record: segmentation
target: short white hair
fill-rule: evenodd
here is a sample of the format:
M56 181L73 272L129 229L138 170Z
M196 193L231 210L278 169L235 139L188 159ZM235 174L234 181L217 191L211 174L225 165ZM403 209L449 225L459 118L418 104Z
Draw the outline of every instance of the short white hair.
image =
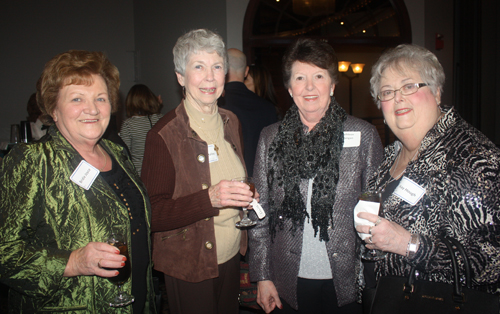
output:
M203 52L211 53L216 52L224 61L224 67L225 73L227 73L228 65L226 48L222 37L218 34L207 29L198 29L196 30L192 30L180 37L178 39L173 49L174 63L176 72L184 76L186 66L192 54Z

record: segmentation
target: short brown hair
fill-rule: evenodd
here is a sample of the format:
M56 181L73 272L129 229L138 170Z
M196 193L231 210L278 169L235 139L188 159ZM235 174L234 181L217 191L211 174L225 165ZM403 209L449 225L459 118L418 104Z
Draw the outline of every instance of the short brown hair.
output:
M56 108L60 90L65 86L70 85L86 85L88 86L93 84L92 75L100 75L104 80L106 84L111 105L112 112L116 112L118 109L119 90L120 82L118 69L112 64L102 52L95 52L75 50L71 50L57 55L48 62L47 62L41 75L37 83L37 102L43 114L41 118L45 124L50 125L54 123L52 116L53 112Z
M300 38L288 47L283 57L283 70L282 68L284 84L286 88L290 87L291 72L293 64L297 61L314 65L320 68L327 70L331 79L334 84L338 84L338 60L333 48L326 42L321 40L308 38Z
M160 113L161 108L161 104L156 96L146 85L140 84L135 84L129 91L125 101L126 107L127 117L137 116L135 115L141 116Z

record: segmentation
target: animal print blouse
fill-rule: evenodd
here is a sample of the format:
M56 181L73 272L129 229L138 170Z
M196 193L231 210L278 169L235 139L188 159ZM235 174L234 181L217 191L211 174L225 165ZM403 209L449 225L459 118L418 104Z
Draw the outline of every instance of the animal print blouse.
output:
M462 243L471 262L475 287L483 284L488 292L497 292L500 272L500 150L480 132L460 117L454 108L441 109L445 114L427 134L422 142L417 159L409 163L404 175L425 189L425 195L413 206L393 194L388 197L383 204L385 218L397 223L412 233L418 233L421 237L421 245L412 260L392 252L383 260L376 263L376 278L385 275L407 276L412 265L417 265L420 279L449 283L453 282L452 277L450 257L445 245L437 239L438 235L454 237ZM397 141L385 148L385 158L377 173L369 182L370 190L382 191L388 182L385 178L403 145Z

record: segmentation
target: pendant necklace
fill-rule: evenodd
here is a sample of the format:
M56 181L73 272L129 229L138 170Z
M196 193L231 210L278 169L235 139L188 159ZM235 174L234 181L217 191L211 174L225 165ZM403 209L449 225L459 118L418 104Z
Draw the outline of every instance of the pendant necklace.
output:
M396 176L394 176L394 172L397 168L399 164L399 161L401 157L402 148L398 155L396 162L396 163L392 169L391 168L392 172L391 176L392 178L391 182L394 180L398 180L405 172L406 171L406 167ZM409 163L414 160L418 153L418 147L417 150L413 156L408 163Z
M99 170L101 173L104 170L107 164L107 159L103 151L100 146L99 144L98 147L98 148L101 153L105 159L105 161L104 166L100 169Z

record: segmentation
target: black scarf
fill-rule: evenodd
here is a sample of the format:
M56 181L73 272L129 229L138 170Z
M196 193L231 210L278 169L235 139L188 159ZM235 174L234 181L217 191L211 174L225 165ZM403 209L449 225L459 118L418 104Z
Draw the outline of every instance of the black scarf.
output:
M283 220L287 218L292 220L292 232L296 231L297 227L302 226L306 217L312 219L312 223L316 236L319 230L320 241L329 241L327 230L332 223L333 206L335 201L335 192L339 177L339 161L344 139L343 124L347 117L346 113L336 101L334 97L331 97L331 103L324 116L309 133L305 132L305 125L301 122L297 106L293 105L287 112L269 149L269 169L268 183L271 188L269 193L270 207L272 211L269 218L271 235L273 239L276 233L276 226L283 230ZM305 204L299 188L301 179L314 179L311 206L311 218L307 213ZM276 196L273 187L284 188L284 197L281 204L275 204Z

